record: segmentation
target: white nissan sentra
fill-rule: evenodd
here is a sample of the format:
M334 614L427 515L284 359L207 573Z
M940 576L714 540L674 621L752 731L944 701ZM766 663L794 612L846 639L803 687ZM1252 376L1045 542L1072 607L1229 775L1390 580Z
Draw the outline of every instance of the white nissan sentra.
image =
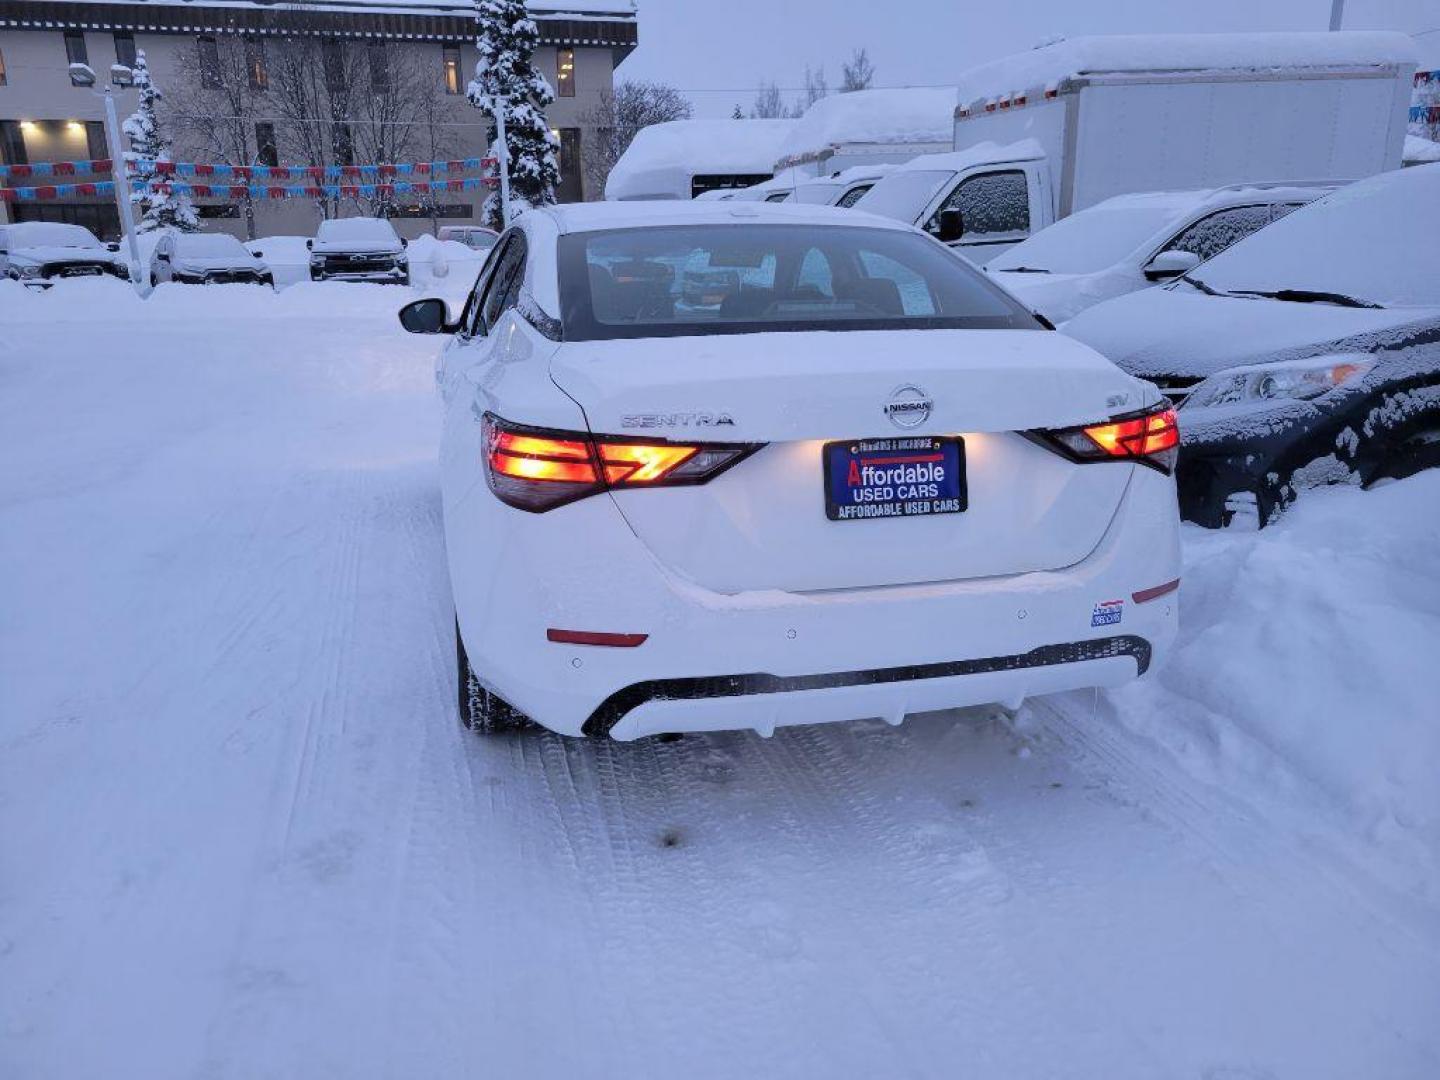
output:
M630 739L658 733L742 729L875 717L897 724L909 713L985 702L1016 706L1026 695L1124 683L1152 669L1174 637L1179 573L1175 415L1156 389L1042 324L973 266L912 226L829 207L712 203L601 203L530 210L496 243L458 319L438 300L415 301L400 313L407 330L452 335L436 368L444 409L441 467L445 533L455 603L461 720L484 733L535 723L564 734Z

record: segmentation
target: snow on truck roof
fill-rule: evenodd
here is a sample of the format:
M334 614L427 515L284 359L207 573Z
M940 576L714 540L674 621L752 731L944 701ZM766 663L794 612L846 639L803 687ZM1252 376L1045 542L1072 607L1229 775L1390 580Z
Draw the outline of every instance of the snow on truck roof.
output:
M780 150L778 164L785 165L812 158L829 147L848 143L879 144L951 143L956 94L953 88L922 88L872 89L831 95L815 101L798 120Z
M665 122L642 128L612 169L606 184L607 199L640 198L684 190L683 198L689 199L689 178L694 175L719 174L771 175L780 147L796 121L785 119L691 119Z
M921 155L895 166L892 175L912 171L939 170L958 171L972 165L1014 161L1040 160L1046 156L1043 148L1036 139L1026 138L1007 144L1001 144L988 140L959 151Z
M1413 40L1404 33L1381 31L1173 34L1085 36L1069 39L979 65L962 72L957 81L957 100L962 104L1040 88L1053 88L1070 79L1106 74L1253 70L1271 72L1295 69L1354 68L1415 64L1416 54Z

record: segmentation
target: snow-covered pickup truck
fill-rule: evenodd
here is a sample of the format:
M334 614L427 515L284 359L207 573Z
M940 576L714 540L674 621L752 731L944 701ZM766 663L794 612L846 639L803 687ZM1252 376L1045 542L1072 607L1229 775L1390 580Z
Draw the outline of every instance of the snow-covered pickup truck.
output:
M1101 302L1065 324L1064 332L1095 348L1129 373L1153 381L1178 405L1182 440L1177 477L1182 516L1204 525L1223 526L1235 513L1256 514L1262 525L1306 487L1337 482L1367 485L1440 465L1440 281L1433 240L1440 235L1440 163L1389 172L1337 190L1236 243L1171 284Z
M387 220L366 217L323 220L315 238L306 242L310 255L310 279L388 283L408 285L410 280L406 244Z
M55 279L109 275L128 281L129 273L116 244L104 245L88 230L78 225L46 222L23 222L0 227L0 274L36 288L48 288Z

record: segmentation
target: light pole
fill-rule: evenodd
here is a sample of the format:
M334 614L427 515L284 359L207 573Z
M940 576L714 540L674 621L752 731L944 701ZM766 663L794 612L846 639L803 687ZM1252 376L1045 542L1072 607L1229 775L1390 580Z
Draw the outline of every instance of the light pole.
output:
M1332 0L1329 29L1332 32L1340 30L1342 26L1345 0Z
M110 85L105 86L103 90L97 89L95 72L85 63L71 63L68 68L73 83L86 89L104 101L104 121L108 147L111 155L112 173L118 210L128 248L130 279L142 297L147 291L141 267L123 151L120 139L120 129L114 97ZM117 63L111 67L112 78L124 89L133 84L133 75L130 68Z
M497 147L496 154L500 181L502 229L508 228L510 193L508 171L509 161L504 102L495 95L488 95L484 98L485 106L494 116L497 127Z

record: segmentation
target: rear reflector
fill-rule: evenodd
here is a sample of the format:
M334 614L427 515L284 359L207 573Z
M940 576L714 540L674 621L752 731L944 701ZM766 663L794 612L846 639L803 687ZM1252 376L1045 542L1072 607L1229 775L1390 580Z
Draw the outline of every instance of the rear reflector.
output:
M648 638L648 634L624 633L610 633L568 630L551 628L546 630L549 642L581 645L632 648L643 644Z
M1133 603L1140 604L1158 598L1178 590L1181 580L1177 578L1167 583L1133 593L1132 597Z

